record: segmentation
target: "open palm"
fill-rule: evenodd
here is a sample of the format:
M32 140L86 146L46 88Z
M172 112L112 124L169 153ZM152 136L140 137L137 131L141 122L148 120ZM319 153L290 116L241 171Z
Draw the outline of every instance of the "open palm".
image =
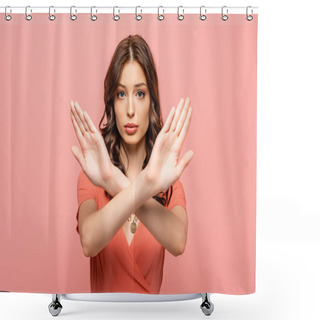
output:
M81 109L78 103L71 101L71 117L74 129L81 147L82 153L76 146L72 146L72 152L87 176L94 185L104 188L105 182L110 180L112 172L116 168L111 161L103 138L100 132L96 128L87 113Z
M180 162L178 163L180 152L187 133L191 118L192 110L190 106L190 100L188 97L185 101L181 99L176 110L173 106L163 127L159 133L155 142L150 159L146 168L146 172L148 179L150 179L158 192L167 190L181 175L183 171L191 160L193 153L192 149L186 152Z

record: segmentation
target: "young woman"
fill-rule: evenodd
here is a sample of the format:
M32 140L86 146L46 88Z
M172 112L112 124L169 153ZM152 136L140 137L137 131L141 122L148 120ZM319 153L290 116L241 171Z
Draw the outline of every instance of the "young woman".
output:
M105 109L100 124L100 133L96 128L87 113L81 109L78 103L71 101L71 120L82 151L72 145L72 152L82 168L78 180L78 198L79 208L77 214L78 224L77 228L85 256L90 257L90 279L92 292L130 292L155 294L160 292L162 280L165 248L175 256L182 254L186 245L188 224L184 190L179 178L193 156L193 152L188 150L178 164L179 155L190 123L192 111L189 98L180 100L177 108L172 107L164 125L162 123L158 89L158 80L154 62L149 46L140 35L129 36L118 43L106 75L104 85L104 95ZM107 119L106 125L102 125L105 115Z

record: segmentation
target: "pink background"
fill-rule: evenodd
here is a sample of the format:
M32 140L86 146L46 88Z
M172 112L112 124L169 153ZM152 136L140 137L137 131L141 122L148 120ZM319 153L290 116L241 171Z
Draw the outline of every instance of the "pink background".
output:
M181 97L190 97L193 110L192 120L181 154L190 149L194 150L194 157L180 178L186 193L189 224L188 241L184 254L176 258L166 251L163 283L161 293L168 294L204 292L238 294L254 293L255 288L256 236L256 169L257 29L258 15L249 23L243 15L229 15L228 21L221 21L221 14L209 14L206 21L201 21L198 14L186 15L184 21L178 21L176 15L166 15L165 21L158 21L155 14L144 14L142 21L136 21L133 14L123 14L118 22L113 21L111 14L99 15L98 21L92 22L87 14L78 14L77 21L71 21L68 14L57 14L55 22L49 21L48 14L33 14L32 21L26 21L23 14L15 14L11 22L0 19L0 147L1 151L0 166L0 290L20 292L66 293L90 292L89 261L83 254L78 234L75 229L77 206L76 183L80 167L71 152L71 145L78 145L70 119L69 108L70 100L76 100L90 115L97 127L103 112L103 81L113 53L119 41L130 34L139 34L148 42L154 57L159 78L160 101L164 120L172 106L176 105Z

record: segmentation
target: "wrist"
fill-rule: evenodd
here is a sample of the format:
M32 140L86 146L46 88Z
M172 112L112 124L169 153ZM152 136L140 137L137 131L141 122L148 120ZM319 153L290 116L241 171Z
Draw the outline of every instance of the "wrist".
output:
M141 180L143 181L144 185L149 197L150 198L159 193L159 192L157 189L156 183L155 182L147 173L146 166L146 168L142 170L139 174L140 177L141 175Z
M126 188L131 184L129 179L121 172L121 174L118 180L118 184L117 185L118 189L118 193L122 191L122 190Z
M130 185L130 181L128 179L122 172L119 168L115 167L112 169L114 169L112 173L108 178L104 178L101 187L113 197L115 196L124 189Z

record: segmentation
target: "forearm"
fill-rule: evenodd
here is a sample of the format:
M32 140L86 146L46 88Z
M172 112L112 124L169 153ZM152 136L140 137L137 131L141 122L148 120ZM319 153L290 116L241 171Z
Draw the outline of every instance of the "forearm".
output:
M146 201L136 210L135 214L139 219L146 227L158 242L172 254L175 256L179 255L184 249L187 239L187 224L182 223L175 214L174 214L168 209L152 198L151 198Z
M166 248L171 253L176 256L179 251L185 246L186 242L187 230L185 230L185 226L172 212L150 196L140 207L136 209L135 214L138 218L146 227L158 242ZM117 189L119 193L130 185L129 179L122 173L122 178L118 177L117 184Z
M105 247L128 218L135 211L146 201L153 195L152 186L146 177L144 171L141 171L133 183L130 184L116 195L102 208L98 210L86 218L83 232L85 235L84 243L90 256L94 256L100 252Z

